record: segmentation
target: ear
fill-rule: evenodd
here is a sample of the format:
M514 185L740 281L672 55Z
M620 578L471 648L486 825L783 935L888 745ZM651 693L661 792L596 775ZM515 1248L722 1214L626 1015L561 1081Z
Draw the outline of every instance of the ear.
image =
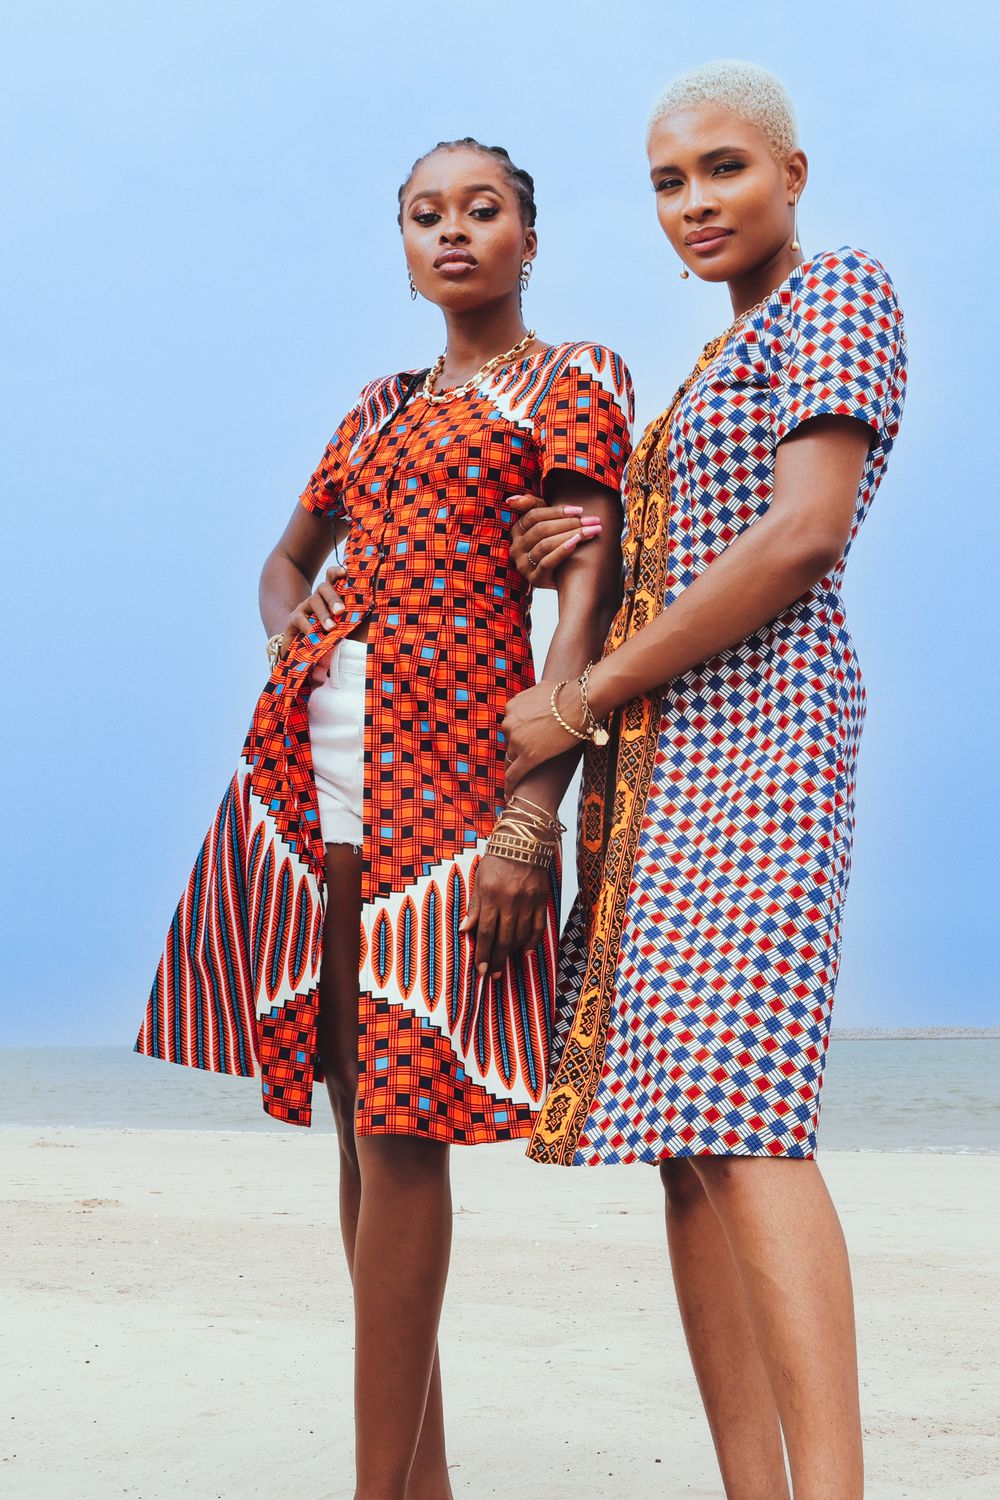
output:
M523 248L522 259L532 261L537 255L538 242L537 233L534 227L528 227L524 233L524 244Z
M785 178L788 191L800 197L806 185L808 178L808 161L804 152L800 149L796 148L789 156L785 165Z

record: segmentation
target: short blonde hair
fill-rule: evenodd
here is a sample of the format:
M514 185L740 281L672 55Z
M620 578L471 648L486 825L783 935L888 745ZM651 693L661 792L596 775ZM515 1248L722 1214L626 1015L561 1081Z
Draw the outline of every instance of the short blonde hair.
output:
M783 162L798 145L798 132L794 109L787 91L775 76L758 65L740 60L719 60L698 67L680 75L672 81L654 104L648 123L647 135L659 121L671 114L703 104L715 104L731 110L759 128L766 139L776 159Z

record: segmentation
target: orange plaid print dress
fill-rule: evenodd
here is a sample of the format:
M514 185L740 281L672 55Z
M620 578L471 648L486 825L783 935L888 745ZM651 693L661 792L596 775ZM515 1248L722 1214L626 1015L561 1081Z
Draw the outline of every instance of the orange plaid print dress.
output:
M546 1089L554 1018L559 889L554 871L546 934L537 950L510 958L499 981L478 979L461 925L484 846L503 800L504 746L501 725L508 699L533 683L528 592L510 560L511 494L539 491L550 472L565 469L619 490L630 451L632 384L622 360L601 345L562 344L495 371L477 390L443 403L426 402L406 374L374 381L341 424L300 499L346 533L344 609L328 632L318 627L277 666L258 701L244 749L171 924L136 1047L140 1053L213 1071L260 1076L266 1112L294 1124L310 1124L312 1083L320 1074L315 1042L325 899L324 856L311 759L307 708L312 669L336 643L369 621L365 726L364 838L357 1127L360 1134L404 1134L468 1144L528 1136Z

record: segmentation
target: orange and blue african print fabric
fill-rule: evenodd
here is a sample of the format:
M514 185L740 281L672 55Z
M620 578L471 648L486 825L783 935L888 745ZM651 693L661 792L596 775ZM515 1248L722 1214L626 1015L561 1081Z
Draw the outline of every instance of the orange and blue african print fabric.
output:
M632 385L622 360L598 344L564 344L497 370L475 391L439 404L424 400L406 375L375 381L340 425L301 499L345 534L343 612L329 631L314 629L275 670L261 695L238 767L196 863L168 935L137 1046L142 1053L217 1071L260 1075L267 1113L307 1125L317 1071L316 1018L326 887L306 711L313 670L338 641L368 622L358 1131L473 1143L527 1136L547 1085L554 1013L558 926L558 872L554 872L546 935L538 950L510 958L499 981L479 981L460 927L488 835L503 801L505 747L501 727L508 699L533 682L528 590L510 562L511 494L539 491L549 473L565 470L619 490L630 451Z

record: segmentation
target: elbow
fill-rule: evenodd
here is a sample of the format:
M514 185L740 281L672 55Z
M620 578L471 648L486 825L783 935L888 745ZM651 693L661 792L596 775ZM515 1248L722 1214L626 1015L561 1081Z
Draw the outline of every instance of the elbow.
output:
M789 571L808 589L834 569L844 556L848 538L835 529L812 529L790 542L788 558Z
M264 586L270 575L284 564L289 564L294 567L298 567L280 540L266 556L262 565L260 575L260 585Z
M588 635L603 642L621 602L622 588L619 579L606 581L591 589L575 591L568 589L560 599L560 622L578 626Z
M601 586L597 589L591 603L590 613L603 624L605 632L610 625L621 603L623 592L622 578L617 576L602 582Z

